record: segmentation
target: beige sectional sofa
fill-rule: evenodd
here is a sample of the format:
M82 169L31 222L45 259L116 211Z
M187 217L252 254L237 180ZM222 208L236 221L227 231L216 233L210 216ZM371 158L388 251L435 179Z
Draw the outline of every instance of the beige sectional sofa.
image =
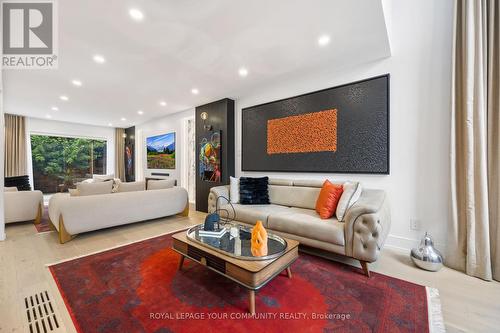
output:
M67 193L58 193L52 196L49 202L49 215L52 225L59 233L59 239L61 243L65 243L81 233L148 220L179 214L187 216L189 212L188 195L187 191L181 187L172 187L172 188L153 190L145 190L82 196L72 196Z
M389 231L391 222L390 207L386 194L383 190L369 189L363 189L360 198L348 209L343 222L339 222L335 216L326 220L321 220L315 209L316 201L324 181L314 180L292 180L270 179L268 188L271 205L249 205L233 204L236 216L235 220L252 226L257 220L261 220L267 229L279 235L297 240L303 245L351 257L360 261L366 275L369 275L368 263L376 261L382 248ZM211 188L208 201L210 213L215 211L218 198L222 196L229 199L229 185ZM219 207L229 209L226 200L218 200Z

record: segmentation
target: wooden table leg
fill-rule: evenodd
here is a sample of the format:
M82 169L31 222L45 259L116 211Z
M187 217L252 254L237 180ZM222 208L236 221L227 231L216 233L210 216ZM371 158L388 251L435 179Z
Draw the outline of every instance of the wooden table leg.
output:
M184 261L184 257L185 258L182 254L179 262L178 269L178 270L182 270L183 265Z
M286 270L287 272L288 278L290 279L292 278L292 274L290 266L289 267L288 266Z
M249 290L249 311L251 314L255 314L255 291L253 290Z

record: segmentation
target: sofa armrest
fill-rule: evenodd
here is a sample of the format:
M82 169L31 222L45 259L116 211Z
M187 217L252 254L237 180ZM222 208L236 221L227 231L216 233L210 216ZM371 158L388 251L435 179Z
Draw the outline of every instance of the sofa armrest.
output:
M49 201L48 211L49 219L52 224L56 229L57 230L59 230L59 220L61 212L61 206L63 202L70 199L70 194L68 193L56 193L51 196L51 197Z
M345 232L346 255L362 261L371 262L376 261L380 252L389 233L391 221L390 206L385 191L379 190L365 189L357 202L348 210L345 221Z
M224 197L228 199L229 199L229 185L225 185L227 186L221 186L215 187L211 187L208 199L208 211L209 213L213 213L216 209L216 204L219 197Z
M43 204L43 196L42 192L38 190L32 191L18 191L4 192L4 200L5 208L4 215L6 224L8 223L35 220L38 216L40 209Z

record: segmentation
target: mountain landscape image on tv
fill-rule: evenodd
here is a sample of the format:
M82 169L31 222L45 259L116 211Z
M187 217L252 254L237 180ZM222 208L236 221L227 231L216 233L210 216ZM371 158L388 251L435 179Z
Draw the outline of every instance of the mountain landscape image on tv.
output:
M147 169L175 169L175 131L170 133L155 136L147 137L146 141L147 149Z

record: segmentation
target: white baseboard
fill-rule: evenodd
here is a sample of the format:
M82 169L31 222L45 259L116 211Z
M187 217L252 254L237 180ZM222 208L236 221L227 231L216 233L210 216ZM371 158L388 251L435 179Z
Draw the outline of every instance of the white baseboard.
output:
M387 247L405 251L409 251L413 248L417 246L419 244L419 240L389 234L386 240L385 245Z
M6 235L7 234L3 233L1 234L0 235L0 241L4 241L6 239Z
M409 252L413 248L417 247L420 243L420 240L404 237L389 234L386 240L385 245L387 247L397 249L397 250ZM446 245L442 242L434 240L434 244L437 249L443 253Z

